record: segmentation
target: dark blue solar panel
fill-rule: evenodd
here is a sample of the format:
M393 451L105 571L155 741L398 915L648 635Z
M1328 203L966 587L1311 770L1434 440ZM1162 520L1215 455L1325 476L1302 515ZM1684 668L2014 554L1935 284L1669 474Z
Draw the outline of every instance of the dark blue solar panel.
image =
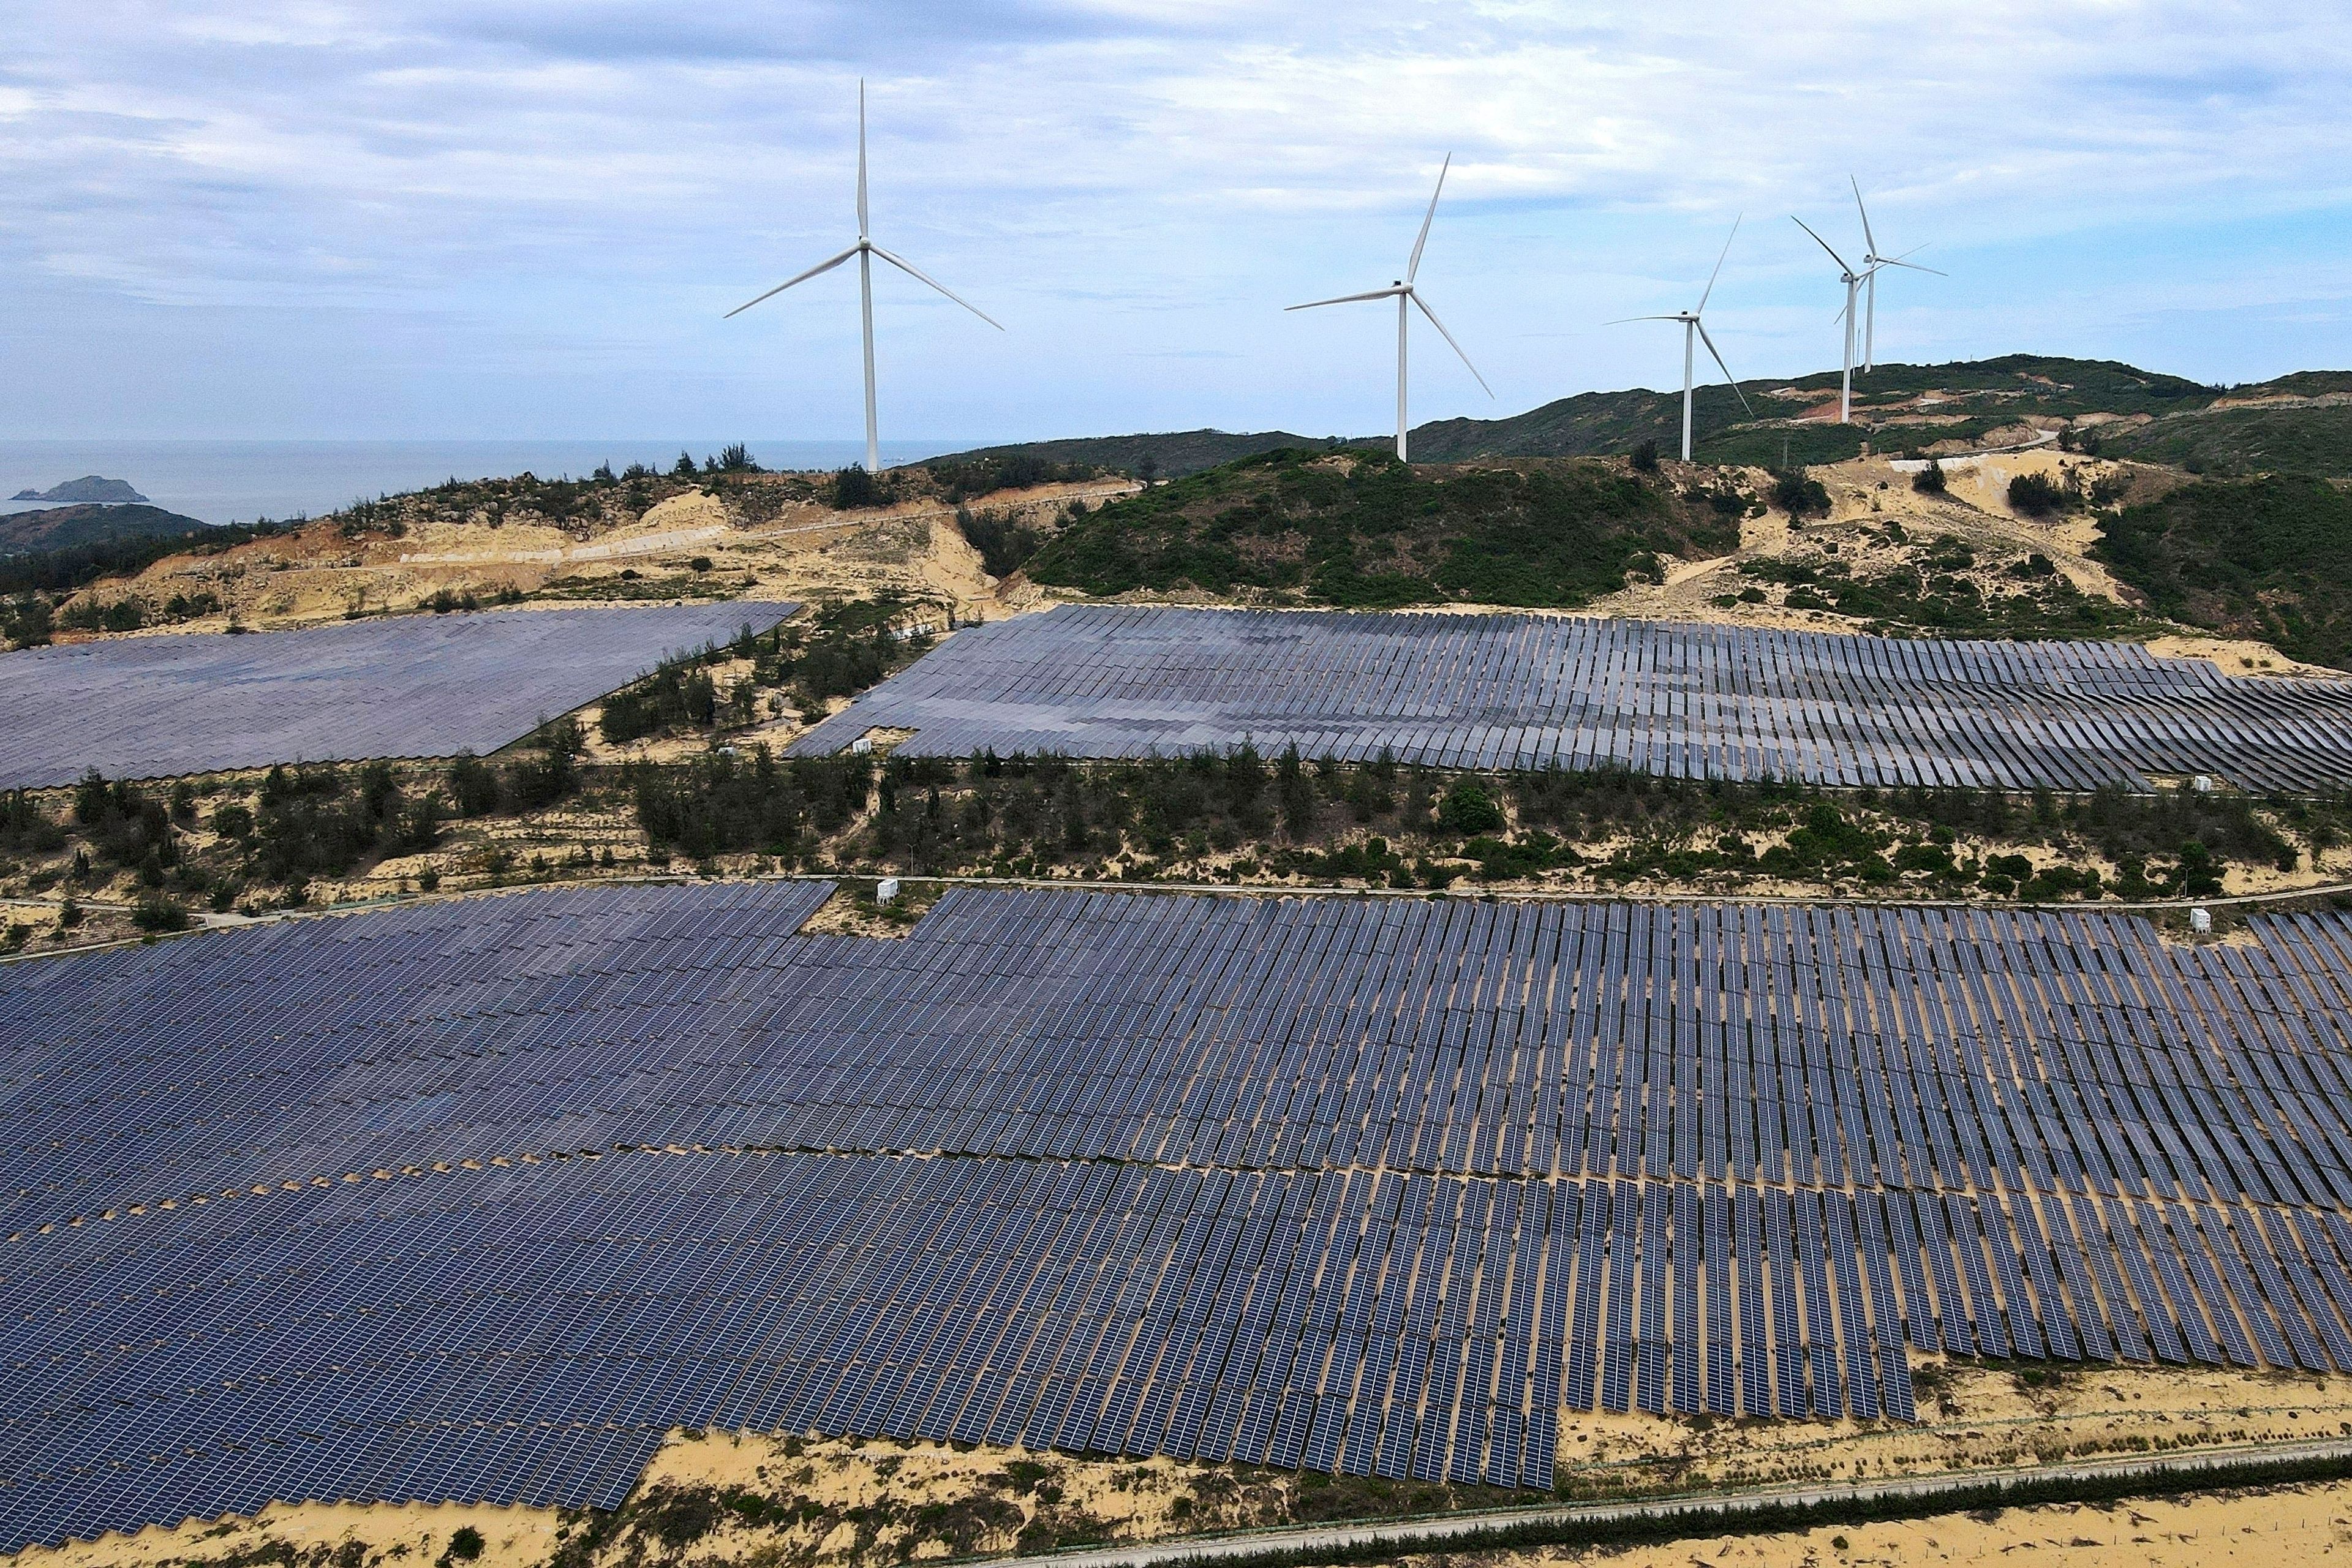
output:
M2105 916L1200 900L962 889L898 942L800 933L823 885L571 889L215 933L150 949L0 965L0 1201L16 1243L0 1334L16 1488L0 1489L0 1524L16 1542L244 1506L291 1489L382 1496L609 1500L670 1427L799 1427L1546 1486L1562 1407L1912 1418L1906 1342L1926 1350L2326 1367L2352 1358L2352 1227L2332 1208L2331 1149L2352 1146L2336 1058L2352 1045L2352 921L2338 913L2266 920L2224 960ZM1549 1182L1547 1151L1602 1180ZM406 1360L373 1354L396 1315ZM177 1459L123 1470L161 1442Z
M667 658L692 653L748 630L766 632L797 605L747 602L694 605L513 610L394 617L236 637L203 634L116 638L0 656L0 788L64 784L94 766L111 777L156 778L287 763L487 753L629 681Z
M2352 778L2352 697L2337 682L2226 678L2200 661L2158 659L2128 643L1939 644L1790 631L1554 616L1269 612L1071 605L967 631L800 739L794 754L835 752L875 726L915 731L903 749L939 755L1054 752L1082 757L1129 757L1241 745L1368 762L1384 751L1410 764L1519 768L1618 766L1681 776L1782 777L1841 785L1964 784L2085 790L2158 773L2217 773L2253 789L2308 789ZM1702 743L1693 726L1730 723L1748 742L1735 748ZM1940 656L1968 653L1968 674L1954 676Z

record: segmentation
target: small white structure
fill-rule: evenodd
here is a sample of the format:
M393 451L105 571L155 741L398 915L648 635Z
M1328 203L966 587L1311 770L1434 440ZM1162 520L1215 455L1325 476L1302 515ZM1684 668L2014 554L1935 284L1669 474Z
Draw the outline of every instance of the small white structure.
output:
M849 750L852 755L869 755L873 750L873 742L869 736L860 736L852 742Z
M2190 926L2192 932L2199 934L2210 934L2212 929L2212 917L2210 910L2203 907L2193 907L2190 911Z
M2191 784L2192 790L2199 794L2210 794L2214 788L2214 781L2210 775L2200 774L2192 776Z
M877 885L875 892L875 900L877 905L888 905L898 898L901 889L899 879L893 877L881 879Z

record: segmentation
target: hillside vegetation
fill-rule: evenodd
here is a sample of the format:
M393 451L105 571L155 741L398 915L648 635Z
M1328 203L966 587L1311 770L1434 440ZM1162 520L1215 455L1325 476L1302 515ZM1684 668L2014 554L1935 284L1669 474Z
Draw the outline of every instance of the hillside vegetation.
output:
M0 555L79 549L117 541L184 537L208 527L201 521L148 504L70 504L0 516Z
M2107 521L2096 554L2162 613L2186 622L2270 642L2292 658L2352 669L2352 495L2323 479L2273 476L2247 480L2196 482L2178 488L2154 500L2125 508Z
M1285 447L1308 448L1331 445L1331 441L1283 431L1234 433L1205 428L1192 431L1049 440L987 447L931 460L933 466L1024 458L1134 473L1149 470L1157 477L1179 478L1244 458Z
M2067 429L2069 440L2105 455L2231 472L2264 469L2352 477L2352 374L2301 372L2258 385L2224 389L2117 363L2014 353L1981 361L1925 365L1885 363L1855 379L1855 424L1840 425L1822 412L1838 395L1839 373L1743 381L1747 408L1727 385L1701 386L1694 398L1695 455L1701 461L1774 466L1839 461L1859 456L1866 441L1879 454L1950 455L2029 438L2030 429ZM1451 462L1489 458L1623 455L1646 439L1668 453L1679 449L1680 395L1636 388L1576 395L1506 418L1434 420L1412 430L1410 447L1417 461ZM1335 441L1276 432L1236 435L1207 430L1032 443L983 449L993 458L1022 454L1139 474L1147 462L1161 477L1180 477L1274 448L1328 447Z
M1291 450L1254 457L1114 501L1069 523L1027 563L1032 579L1105 596L1139 590L1299 599L1343 606L1388 607L1447 601L1569 608L1623 587L1628 574L1656 575L1659 554L1704 555L1738 548L1738 521L1750 502L1736 490L1701 500L1615 463L1586 460L1469 468L1411 467L1381 453Z
M2352 404L2294 402L2212 407L2186 411L2137 426L2101 432L2086 444L2104 455L2217 474L2268 471L2341 478L2352 475Z

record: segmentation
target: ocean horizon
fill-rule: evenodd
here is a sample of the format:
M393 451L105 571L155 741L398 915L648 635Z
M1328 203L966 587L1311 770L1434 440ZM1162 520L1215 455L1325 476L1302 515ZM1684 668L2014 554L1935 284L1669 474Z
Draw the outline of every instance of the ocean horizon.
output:
M40 491L89 474L125 480L155 505L212 524L318 516L365 499L432 486L451 479L502 478L528 470L543 479L585 476L608 461L616 471L635 461L667 470L683 449L699 459L716 454L732 439L683 440L674 437L619 437L604 439L408 441L0 440L0 513L26 508L7 499L25 489ZM754 459L767 468L833 470L862 460L862 441L778 439L745 441ZM880 443L886 467L983 444L976 441L903 440Z

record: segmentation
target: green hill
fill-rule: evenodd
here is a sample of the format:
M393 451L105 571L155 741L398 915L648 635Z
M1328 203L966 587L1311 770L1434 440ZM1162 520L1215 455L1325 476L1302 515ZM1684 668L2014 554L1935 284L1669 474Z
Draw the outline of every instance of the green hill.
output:
M2276 472L2352 477L2352 372L2302 372L2254 385L2237 387L2206 404L2168 412L2141 425L2097 431L2093 443L2100 454L2219 474Z
M0 515L0 555L79 548L121 540L183 537L210 526L197 520L147 504L75 504Z
M1685 497L1665 480L1596 460L1535 460L1472 468L1403 464L1380 450L1316 448L1260 454L1120 500L1068 524L1027 563L1034 580L1102 595L1192 590L1222 595L1380 607L1451 601L1569 608L1623 586L1628 573L1654 572L1656 553L1706 554L1735 548L1745 496Z
M1160 478L1180 478L1244 458L1284 447L1312 447L1334 443L1282 431L1239 434L1202 428L1194 431L1051 440L979 448L930 460L933 464L949 465L1025 456L1055 463L1087 465L1135 474L1148 459Z
M1748 408L1724 384L1699 387L1694 401L1695 456L1702 462L1774 466L1839 461L1859 455L1865 439L1879 452L1922 453L1944 442L1959 451L2023 423L2045 429L2088 416L2111 416L2080 430L2084 447L2107 455L2226 474L2272 470L2352 478L2352 372L2301 372L2254 386L2222 389L2115 362L2014 354L1945 364L1883 364L1855 380L1855 425L1811 416L1837 396L1838 373L1742 382ZM1623 455L1646 439L1669 455L1679 449L1680 395L1638 388L1576 395L1504 418L1435 420L1413 428L1410 444L1415 461L1452 462L1487 458ZM1266 450L1339 446L1340 438L1203 430L1049 441L985 448L959 458L1027 456L1135 473L1149 459L1162 477L1181 477ZM1386 438L1370 436L1347 444L1379 445Z
M2052 423L2090 413L2155 416L2211 401L2215 389L2119 363L2022 355L1936 365L1883 364L1855 381L1855 425L1801 416L1836 398L1841 376L1832 371L1792 379L1742 381L1748 409L1727 385L1701 386L1694 397L1694 457L1701 462L1780 465L1842 460L1858 455L1866 438L1881 452L1920 448L1946 440L1974 442L2006 426L2035 417ZM1622 454L1645 438L1669 453L1679 450L1681 395L1637 390L1578 395L1505 419L1435 421L1414 431L1411 445L1416 459L1444 461L1486 457Z
M2269 641L2293 658L2352 669L2352 494L2324 479L2273 475L2256 479L2194 482L2176 488L2158 500L2126 508L2106 524L2097 552L2121 579L2143 592L2160 613L2191 624Z

